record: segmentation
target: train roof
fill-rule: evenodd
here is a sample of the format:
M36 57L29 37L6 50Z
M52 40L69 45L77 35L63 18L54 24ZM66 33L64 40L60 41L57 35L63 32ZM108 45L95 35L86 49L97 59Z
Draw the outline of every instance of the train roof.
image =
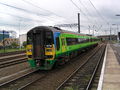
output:
M57 32L65 33L70 34L74 34L82 36L87 36L91 37L96 38L95 36L90 36L86 34L83 34L75 32L64 30L57 27L47 26L38 26L33 28L29 31L28 32L28 33L33 32L39 31L38 32L42 30L50 31ZM38 30L38 28L39 28L39 29Z

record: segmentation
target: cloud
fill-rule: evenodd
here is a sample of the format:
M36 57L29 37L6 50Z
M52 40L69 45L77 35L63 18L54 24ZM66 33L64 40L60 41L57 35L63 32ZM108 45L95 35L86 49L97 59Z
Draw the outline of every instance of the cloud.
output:
M80 0L73 0L78 6L82 11L81 13L80 10L75 7L70 1L71 0L1 0L0 3L0 9L1 7L0 16L1 20L0 22L1 28L12 29L16 30L18 32L20 26L21 32L22 33L26 33L26 31L30 30L30 28L41 25L45 25L50 26L48 25L64 24L77 23L77 13L80 12L81 30L84 33L88 33L88 26L91 26L91 32L93 29L93 25L97 26L95 27L96 31L98 29L100 33L103 34L102 32L105 30L109 29L110 27L107 23L108 21L110 25L111 24L115 23L116 24L120 24L119 19L120 17L117 17L114 15L119 14L120 11L119 0L113 0L115 1L109 0L91 0L94 5L98 11L97 13L96 11L90 3L89 0L81 0L82 4L78 1ZM72 28L69 28L70 30L77 31L77 27L70 29ZM102 24L102 28L99 30L99 28ZM84 15L82 12L83 12L87 15ZM86 6L87 10L85 8ZM83 26L85 27L82 27Z

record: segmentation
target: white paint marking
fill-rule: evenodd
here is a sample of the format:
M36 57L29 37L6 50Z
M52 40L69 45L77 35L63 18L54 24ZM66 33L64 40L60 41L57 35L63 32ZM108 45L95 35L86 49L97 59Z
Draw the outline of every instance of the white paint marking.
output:
M107 56L108 45L107 45L104 58L103 64L100 77L98 86L97 90L102 90L103 86L103 78L104 80L103 76L104 78L105 67Z

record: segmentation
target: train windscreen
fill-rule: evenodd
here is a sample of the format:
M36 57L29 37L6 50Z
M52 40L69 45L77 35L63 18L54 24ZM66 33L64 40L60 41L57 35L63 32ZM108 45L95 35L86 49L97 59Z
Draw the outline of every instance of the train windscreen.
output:
M29 36L28 34L27 39L27 44L32 44L32 36Z
M46 32L45 33L45 45L52 45L53 43L53 37L52 32L48 31Z

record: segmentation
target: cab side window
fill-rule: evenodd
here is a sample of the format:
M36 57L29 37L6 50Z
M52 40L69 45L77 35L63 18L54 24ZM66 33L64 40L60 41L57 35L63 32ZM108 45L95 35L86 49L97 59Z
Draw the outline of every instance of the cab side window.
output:
M63 37L61 40L62 41L62 45L65 45L65 41Z
M56 37L56 49L59 50L60 48L60 44L59 37Z

